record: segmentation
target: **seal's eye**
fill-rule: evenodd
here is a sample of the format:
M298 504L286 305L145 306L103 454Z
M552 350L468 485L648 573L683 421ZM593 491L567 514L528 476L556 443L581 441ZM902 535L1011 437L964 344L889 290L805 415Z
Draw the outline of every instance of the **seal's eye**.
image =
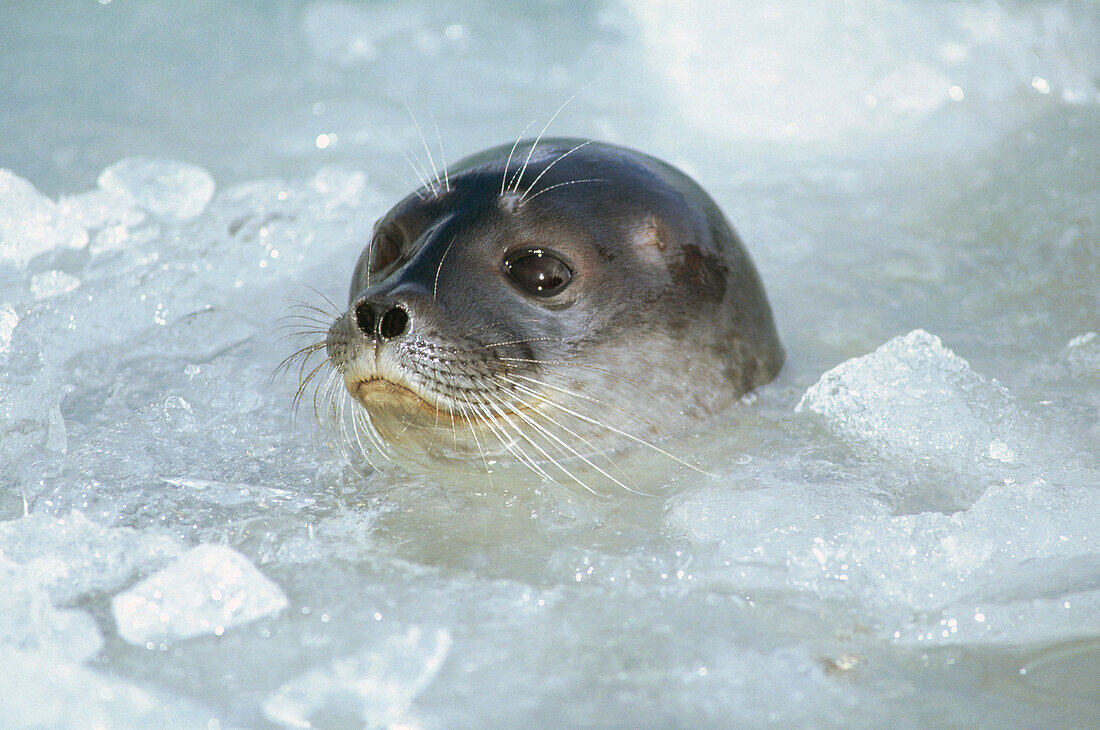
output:
M532 295L546 297L554 295L567 285L573 273L564 262L552 254L538 249L523 252L505 261L505 268L510 278L523 290Z
M400 256L400 247L396 239L389 232L380 232L372 242L368 267L371 273L375 273L389 265Z

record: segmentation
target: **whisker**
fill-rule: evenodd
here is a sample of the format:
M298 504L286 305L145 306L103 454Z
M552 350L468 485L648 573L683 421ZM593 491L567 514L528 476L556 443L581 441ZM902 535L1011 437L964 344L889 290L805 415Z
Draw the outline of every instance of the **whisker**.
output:
M293 340L301 340L302 338L319 336L323 337L327 337L328 327L322 328L320 323L309 323L305 324L294 322L289 322L272 329L272 331L281 333L277 340L281 343Z
M287 307L287 313L281 317L313 317L320 321L329 321L333 318L340 315L339 311L328 312L316 306L302 302L296 302Z
M566 186L584 183L599 182L610 182L610 180L602 178L589 178L585 179L575 180L557 183L542 190L524 200L522 198L517 208L530 202L541 195L554 189Z
M296 418L299 406L306 389L310 383L321 369L328 364L326 360L317 365L300 383L292 400L291 413L292 421ZM305 366L305 361L303 361L303 371Z
M587 363L573 361L553 360L547 360L535 358L522 358L501 356L496 359L502 363L514 362L518 363L572 367L599 372L641 389L645 389L645 385L619 372Z
M434 197L438 197L438 188L442 186L439 176L439 172L437 168L432 154L422 130L417 119L405 97L398 92L398 95L409 114L412 120L429 160L435 183L431 188Z
M434 197L435 190L434 186L430 183L431 177L427 170L419 160L414 160L406 151L400 150L402 155L415 172L422 188L431 191ZM420 199L425 200L424 196L420 195Z
M503 197L505 193L506 186L508 183L508 170L515 151L523 137L530 128L538 119L529 122L514 143L510 151L504 167L504 171L502 177L501 191L500 194Z
M386 460L392 460L381 436L374 425L368 412L353 405L352 423L358 446L362 457L372 469L378 469L370 457L371 453L376 453ZM362 443L361 432L365 432L368 440L373 447L373 449Z
M483 448L480 440L477 435L473 420L467 415L465 407L459 402L459 407L462 412L463 417L470 426L470 433L473 438L484 466L487 479L489 480L490 488L492 488L492 471L489 465L485 449ZM469 405L471 409L475 409L473 405L464 395L463 400ZM502 445L507 446L502 438Z
M543 402L592 425L605 429L651 449L656 452L680 464L706 476L712 477L716 476L639 437L568 408L556 402L533 390L518 384L513 384L516 388L524 391Z
M293 362L299 358L304 360L308 360L310 355L326 346L324 341L308 345L287 356L276 366L271 375L272 379L281 373L288 371Z
M434 279L433 288L433 300L438 301L438 283L442 266L449 252L457 239L457 236L452 238L440 259Z
M446 160L444 148L441 137L440 131L433 114L429 112L436 134L440 152L444 176L445 191L450 192L449 175Z
M650 496L656 495L647 494L638 489L636 485L630 486L607 472L571 445L567 443L544 427L539 425L533 418L519 409L512 409L512 412L531 426L558 444L574 456L578 458L605 477L628 492ZM569 435L579 440L595 452L601 451L588 440L547 414L543 413L541 415L551 423L564 431ZM625 473L612 463L613 467L617 469L629 480Z
M330 314L334 316L339 316L343 310L339 307L327 296L318 289L311 286L306 286L312 291L324 300L332 309L331 313L326 312L318 307L304 302L297 302L305 307L312 309L321 314Z
M559 156L542 170L519 199L517 207L522 206L525 196L533 190L541 178L556 164L574 152L592 143L590 139L575 146L571 149Z
M560 338L552 337L535 337L494 343L482 345L483 348L487 349L512 345L528 343L538 341L560 341Z
M540 387L551 389L566 395L588 401L604 409L612 409L630 417L658 432L661 430L658 426L628 409L606 400L572 390L527 376L514 371L510 376L520 378ZM508 376L498 376L505 382L520 389L523 385L516 382Z
M332 321L330 318L321 319L319 315L311 314L289 314L283 315L278 319L287 323L278 326L277 330L288 329L292 326L301 326L297 324L303 322L320 327L324 326L326 333Z
M512 188L512 193L517 192L522 180L523 175L541 139L547 130L556 118L589 84L587 84L576 92L559 107L550 118L537 137L528 152L528 154Z
M412 190L415 195L422 201L427 200L419 191L415 185L410 183L408 179L397 171L389 167L368 160L368 164L377 169L381 169L388 173L401 182L401 190Z
M576 477L526 434L509 419L506 412L498 405L490 401L490 404L504 422L522 439L528 443L548 461L583 487L592 491L583 481ZM557 482L545 470L519 447L515 439L509 440L519 450L519 454L505 442L506 448L531 470L551 482ZM487 417L486 424L493 424L493 418Z

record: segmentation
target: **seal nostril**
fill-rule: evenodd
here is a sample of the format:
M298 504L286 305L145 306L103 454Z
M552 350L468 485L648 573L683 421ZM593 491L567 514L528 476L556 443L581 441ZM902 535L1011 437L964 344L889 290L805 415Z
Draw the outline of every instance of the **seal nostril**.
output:
M401 307L394 307L388 311L383 315L379 324L379 334L382 339L391 339L400 335L405 331L408 321L408 315Z
M374 316L370 306L364 299L356 304L355 311L356 323L361 332L368 335L372 335L374 326Z

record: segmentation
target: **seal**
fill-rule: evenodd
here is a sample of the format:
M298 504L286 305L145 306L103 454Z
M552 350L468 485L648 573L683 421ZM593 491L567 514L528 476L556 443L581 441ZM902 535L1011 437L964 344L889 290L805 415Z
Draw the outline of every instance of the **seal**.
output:
M329 391L339 412L350 395L353 427L344 436L364 452L425 464L459 461L480 470L508 458L553 481L591 483L577 476L578 464L628 489L630 485L607 455L628 444L644 444L678 460L658 444L663 437L685 431L776 376L785 358L761 280L737 234L712 199L689 176L654 158L626 148L592 141L562 138L499 146L465 159L401 201L379 220L352 274L348 308L332 321L324 345L332 370Z

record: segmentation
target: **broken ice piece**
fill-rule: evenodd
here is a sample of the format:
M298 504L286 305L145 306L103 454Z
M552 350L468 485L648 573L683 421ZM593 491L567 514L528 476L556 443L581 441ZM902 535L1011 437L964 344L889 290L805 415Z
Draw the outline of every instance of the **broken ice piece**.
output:
M77 510L61 517L38 513L0 523L0 557L28 568L49 592L50 597L57 605L69 605L92 591L114 592L128 583L138 574L159 568L184 552L184 546L167 532L154 528L141 530L125 527L110 527L97 524Z
M31 282L31 291L34 298L39 300L63 295L78 289L81 283L80 279L62 271L54 270L49 270L33 275Z
M277 613L287 605L287 598L280 588L265 576L242 555L229 547L217 545L200 545L190 550L168 566L113 598L112 608L120 636L130 643L139 645L154 641L169 641L210 634L221 635L226 629Z
M370 727L393 726L406 723L411 702L435 679L449 652L452 641L450 633L442 628L426 632L416 625L388 637L378 646L370 647L354 655L338 659L325 666L318 666L291 680L269 696L263 705L263 713L272 722L286 728L313 728L319 717L345 716L357 725Z
M939 338L920 329L890 340L870 354L845 361L822 375L819 381L806 391L795 411L811 410L821 415L836 432L851 440L904 459L943 461L958 467L989 459L1005 462L1016 461L1019 424L1018 412L1005 388L973 371L967 361L943 346Z
M87 231L75 221L65 215L52 200L41 193L28 181L5 169L0 169L0 260L10 260L21 266L40 254L59 247L82 248L87 245L89 238Z
M160 217L181 221L193 218L201 213L212 197L215 189L215 182L207 171L196 166L175 161L140 158L126 158L103 171L98 180L99 187L107 193L128 195L142 209Z

